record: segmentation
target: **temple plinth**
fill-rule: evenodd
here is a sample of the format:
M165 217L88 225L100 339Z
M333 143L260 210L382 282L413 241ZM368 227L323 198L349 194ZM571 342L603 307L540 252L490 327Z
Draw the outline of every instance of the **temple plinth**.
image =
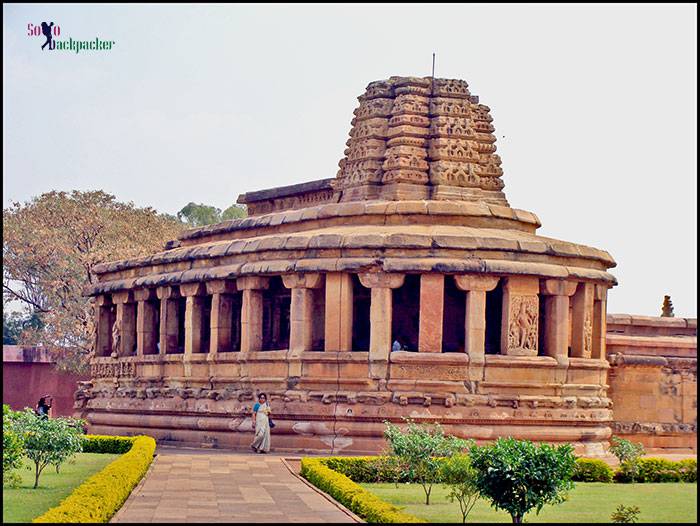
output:
M393 77L369 84L354 113L348 146L336 177L240 195L250 216L188 231L153 256L104 264L95 269L100 281L88 293L96 298L97 339L91 382L83 386L76 403L94 432L147 433L165 441L247 447L251 440L250 407L256 392L266 391L275 412L274 448L360 453L381 451L384 419L400 422L402 417L441 422L450 434L484 440L508 436L555 442L572 442L586 454L598 454L611 434L612 404L608 397L605 328L607 290L617 282L607 270L616 264L606 251L536 235L540 222L533 213L509 207L490 113L462 80Z

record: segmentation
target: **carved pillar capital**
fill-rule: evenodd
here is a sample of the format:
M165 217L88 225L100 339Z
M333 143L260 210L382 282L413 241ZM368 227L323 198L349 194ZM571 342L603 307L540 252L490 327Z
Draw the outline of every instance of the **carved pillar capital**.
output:
M555 296L571 296L576 292L577 283L571 281L556 279L545 279L540 281L540 293L544 295Z
M597 301L607 301L607 292L609 288L607 285L601 284L595 284L594 293L594 299Z
M179 286L180 294L186 297L201 296L206 294L206 288L203 282L197 282L193 283L182 284Z
M405 276L404 274L379 272L378 272L367 272L358 274L361 284L365 287L373 289L376 288L387 288L392 289L401 287L403 285Z
M237 285L235 280L214 280L206 282L206 288L207 294L213 295L214 294L232 294L238 291Z
M323 276L319 273L295 273L293 274L282 275L282 279L285 287L290 289L299 288L316 289L321 287L323 283Z
M96 306L101 307L105 307L111 305L112 305L112 299L110 295L102 294L95 297L95 302Z
M156 293L155 289L151 288L143 288L139 289L133 290L133 294L135 301L146 301L151 300L156 298Z
M156 289L156 293L158 298L162 300L165 299L172 299L180 297L178 287L168 286L161 286Z
M492 276L488 276L471 274L465 275L455 275L454 277L457 288L463 291L483 291L485 292L493 290L497 285L500 278Z
M260 276L247 276L241 277L236 279L236 285L238 290L264 290L269 288L269 278Z
M122 304L131 303L134 301L133 292L134 291L129 290L116 292L112 294L112 301L116 304Z

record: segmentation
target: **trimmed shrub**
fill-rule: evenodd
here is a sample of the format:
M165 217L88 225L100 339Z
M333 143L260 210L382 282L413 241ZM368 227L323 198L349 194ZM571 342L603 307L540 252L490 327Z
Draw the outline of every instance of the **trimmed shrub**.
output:
M636 482L640 483L653 482L697 482L697 462L694 458L681 461L671 461L659 458L643 458L638 460L633 464L629 462L623 463L615 474L615 480L619 482L626 483Z
M697 459L685 459L677 462L678 468L683 482L697 482Z
M82 439L82 444L83 452L92 453L100 453L123 454L130 450L136 438L134 437L95 435L85 435Z
M347 476L332 469L326 465L328 458L302 458L301 463L301 475L319 489L327 493L339 502L368 522L383 523L421 523L425 521L404 512L399 508L383 501L351 480Z
M3 449L2 453L3 459L3 485L7 484L8 486L13 487L19 483L20 477L16 470L20 468L24 445L22 435L18 433L13 424L12 418L13 412L7 404L3 404Z
M57 506L36 518L32 522L45 523L106 523L119 510L134 488L144 475L152 462L156 444L153 438L146 436L139 436L133 438L133 444L130 450L105 468L85 481Z
M576 464L572 478L573 481L582 482L602 482L609 483L613 481L613 470L607 463L601 460L597 459L577 458Z

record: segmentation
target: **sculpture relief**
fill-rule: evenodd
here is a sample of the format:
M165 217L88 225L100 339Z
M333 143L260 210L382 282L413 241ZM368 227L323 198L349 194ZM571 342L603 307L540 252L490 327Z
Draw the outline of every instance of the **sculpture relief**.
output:
M538 338L538 326L539 306L537 296L514 296L511 301L510 306L508 342L508 354L533 354L537 354Z
M590 312L586 312L584 320L584 325L583 329L584 335L584 357L590 357L592 352L592 345L593 341L592 337L593 333L592 321L592 317Z
M118 356L121 341L120 326L116 319L112 328L112 353Z

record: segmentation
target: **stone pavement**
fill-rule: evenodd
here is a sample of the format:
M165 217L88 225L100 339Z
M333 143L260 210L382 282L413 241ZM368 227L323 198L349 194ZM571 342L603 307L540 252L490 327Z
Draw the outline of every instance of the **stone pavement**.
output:
M272 454L262 455L215 450L157 448L157 455L147 475L137 487L111 522L293 522L301 523L327 522L357 522L356 517L340 508L292 474L284 463L281 456Z

